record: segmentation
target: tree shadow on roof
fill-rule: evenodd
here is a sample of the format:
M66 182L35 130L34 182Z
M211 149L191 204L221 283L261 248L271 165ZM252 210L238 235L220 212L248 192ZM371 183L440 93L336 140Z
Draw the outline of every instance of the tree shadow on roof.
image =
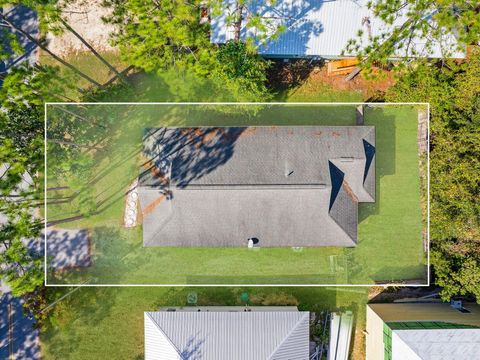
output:
M318 11L325 1L317 1L313 0L299 1L280 0L275 2L270 6L260 6L252 10L265 18L268 23L284 26L285 30L279 35L278 39L270 39L264 44L259 44L259 53L272 53L282 55L300 55L305 54L308 48L308 44L311 38L318 35L324 31L322 23L314 18L310 19L308 15ZM249 35L249 30L244 26L241 34L244 38Z
M190 360L201 359L203 356L202 348L205 341L204 339L197 339L197 338L193 336L188 339L188 340L185 346L180 352L181 358L186 360Z
M147 160L144 162L139 182L141 185L152 186L162 186L167 176L171 183L178 187L183 188L193 181L211 172L228 161L232 157L236 141L246 129L245 127L221 128L205 128L147 129L144 138L144 154Z

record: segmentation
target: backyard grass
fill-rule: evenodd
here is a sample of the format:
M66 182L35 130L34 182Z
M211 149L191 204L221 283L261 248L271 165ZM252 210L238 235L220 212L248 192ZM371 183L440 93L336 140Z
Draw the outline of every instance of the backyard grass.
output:
M103 84L110 80L115 74L93 54L89 53L79 53L77 54L73 54L66 59L69 63L99 83ZM54 66L58 67L63 79L71 79L71 84L75 85L64 94L66 97L76 101L80 100L81 94L77 89L85 88L92 85L87 80L80 77L71 70L61 65L55 60L41 51L39 60L42 64ZM119 53L113 52L103 52L101 56L118 71L120 72L129 66L121 61ZM64 101L68 101L66 98Z
M81 288L57 304L49 316L55 323L44 327L41 334L43 359L73 360L78 359L111 359L122 360L143 359L144 338L143 329L143 311L155 311L164 306L187 306L187 294L192 291L198 293L198 305L241 305L240 296L245 291L249 293L251 305L298 305L298 309L307 311L340 310L352 310L356 316L357 324L356 333L360 334L364 328L365 320L366 289L336 288L269 288L265 289L255 288ZM363 338L355 335L355 340L361 344L352 343L352 347L363 346Z
M72 280L77 281L100 275L99 282L119 282L146 281L153 273L157 282L159 269L173 282L193 280L186 278L190 274L201 275L202 269L228 265L249 282L259 280L245 278L244 270L257 261L268 261L262 271L270 275L268 282L279 278L281 283L286 282L284 276L296 271L295 283L302 279L299 274L308 274L316 276L305 281L319 281L320 269L327 269L330 276L329 255L337 255L338 262L348 268L348 274L335 274L340 282L353 282L406 278L423 276L423 260L420 235L421 223L415 216L419 211L418 158L416 154L416 112L412 109L405 108L389 110L367 110L366 121L377 126L377 203L373 205L362 204L360 208L360 245L351 251L343 249L309 249L299 254L286 249L271 249L275 260L273 265L270 254L264 251L245 253L250 259L231 249L217 249L213 255L205 249L178 249L172 252L154 249L147 255L141 245L141 228L130 231L122 230L120 225L123 208L123 197L120 193L137 172L135 157L123 146L114 146L117 152L97 165L108 172L92 190L102 199L110 199L97 219L91 218L60 225L67 227L89 227L99 225L94 235L94 267L86 272L72 273L70 279L48 279L52 281ZM160 307L186 305L187 292L198 292L198 305L238 305L240 294L248 290L253 305L280 305L291 304L291 297L297 298L299 309L313 311L351 309L356 315L355 336L352 348L364 349L365 309L367 293L365 288L249 288L243 287L199 288L111 288L79 288L50 310L50 324L41 329L42 356L47 359L143 359L143 312L156 310ZM104 101L188 101L211 100L213 95L206 92L202 94L184 79L169 75L162 78L152 77L142 88L130 93L119 92L114 96L106 97ZM334 91L323 84L307 84L287 93L285 101L362 101L360 93ZM353 108L330 108L329 120L336 124L349 124L354 118ZM49 215L66 217L77 214L76 203L67 206L49 207ZM79 57L78 67L92 68L91 62ZM136 137L125 134L118 144L127 144ZM63 294L71 289L48 289ZM360 350L354 358L364 358L364 351ZM177 259L184 259L185 267L178 266ZM131 142L130 146L136 147L134 153L139 151L138 143ZM227 100L216 94L218 101ZM149 120L151 114L142 114ZM400 153L396 149L406 150Z
M327 84L320 81L316 81L313 79L307 79L302 85L296 88L287 91L279 97L282 98L286 101L307 102L362 102L362 92L360 91L334 90ZM343 79L339 79L339 81L344 81Z
M351 283L368 284L377 281L394 281L413 280L424 282L424 259L421 240L422 224L420 205L420 187L416 138L417 126L415 109L411 107L366 108L365 123L376 127L376 151L377 201L373 204L360 204L359 219L359 241L356 248L306 248L299 252L283 248L263 248L258 251L233 248L179 248L143 247L141 227L129 231L121 226L124 208L124 194L128 186L138 175L141 161L141 136L145 127L215 125L353 125L355 120L355 106L321 105L289 105L257 107L255 113L233 112L229 106L226 112L218 112L215 107L143 105L83 105L82 117L113 124L108 129L108 143L96 154L90 179L81 190L92 196L99 205L95 208L96 214L59 226L90 229L92 236L93 267L64 273L61 277L54 274L48 279L50 283L69 283L92 282L104 284L343 284ZM53 221L79 215L79 199L68 203L48 205L48 220ZM51 178L49 187L70 185ZM58 112L58 104L49 109L50 113ZM55 161L55 154L49 154L48 161ZM68 105L68 111L75 111L76 106Z

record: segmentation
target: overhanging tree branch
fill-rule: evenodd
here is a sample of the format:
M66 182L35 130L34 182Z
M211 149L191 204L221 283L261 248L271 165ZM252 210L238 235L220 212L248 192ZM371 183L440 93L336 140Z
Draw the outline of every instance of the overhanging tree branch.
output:
M118 78L120 78L122 82L127 83L127 81L123 74L117 71L115 67L114 67L103 57L79 34L67 23L64 19L60 18L60 21L65 27L68 30L82 42L99 60L103 63L114 73L115 73Z
M8 20L4 15L0 13L0 19L4 21L10 28L15 30L46 52L56 60L73 71L80 76L96 86L101 87L101 84L96 81L72 65L62 59L52 52L43 44L25 31Z

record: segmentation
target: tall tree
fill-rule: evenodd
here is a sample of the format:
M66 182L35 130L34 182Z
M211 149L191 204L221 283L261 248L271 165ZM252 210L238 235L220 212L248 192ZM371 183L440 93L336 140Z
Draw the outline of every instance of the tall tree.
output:
M113 13L105 21L115 25L118 29L112 36L112 42L120 48L124 60L148 72L155 72L159 74L174 70L180 76L185 76L186 72L208 80L211 87L221 94L228 90L231 100L256 101L268 99L268 90L265 84L265 71L269 63L258 56L254 47L242 41L234 41L221 46L210 43L209 24L200 21L202 7L219 7L218 0L203 2L199 0L178 1L160 0L152 3L139 0L106 0L103 5L113 8ZM251 4L244 2L245 9ZM229 9L218 8L223 12Z
M0 253L0 274L11 287L14 295L20 295L33 291L43 283L43 257L28 245L29 241L39 238L42 225L42 221L35 217L34 212L42 195L42 184L38 174L43 171L43 126L40 113L33 109L21 105L16 108L2 113L0 117L0 212L6 217L6 221L0 224L0 242L2 246Z
M11 287L14 295L22 295L36 291L43 282L43 256L29 245L30 241L39 238L43 222L35 215L35 211L43 199L44 135L44 123L43 102L55 99L52 93L62 82L56 80L56 70L50 67L14 67L5 78L0 91L0 105L2 109L0 116L0 203L0 210L7 220L0 225L0 242L4 250L0 251L1 275Z
M432 262L437 283L444 287L442 294L446 300L453 295L471 293L480 299L480 273L476 270L480 264L480 97L480 82L477 75L480 70L480 49L475 49L469 62L458 64L452 61L447 61L447 67L433 66L427 63L421 63L416 68L402 76L398 82L387 94L387 101L430 101L431 110L430 197L431 201L430 214L432 249Z
M451 57L456 51L465 51L466 45L478 44L480 40L480 6L477 1L463 0L455 1L433 0L371 0L368 5L376 19L385 23L384 30L377 34L367 36L364 32L360 31L356 39L351 39L345 48L347 52L356 54L362 61L361 66L366 69L371 69L376 64L387 64L390 58L400 59L395 63L402 67L408 64L414 56L429 57L435 47L440 47L443 58Z
M237 101L248 101L269 100L269 92L266 86L267 79L266 72L270 63L259 56L254 49L250 48L246 43L242 42L229 41L218 50L216 56L216 64L210 77L220 88L228 90Z
M194 67L199 74L205 74L211 66L212 52L208 35L208 24L200 24L200 0L160 0L149 2L138 0L104 0L104 6L112 8L112 15L104 18L107 23L115 25L117 30L112 36L112 43L120 48L123 59L127 62L148 72L162 71L174 67L180 69L190 68Z
M283 14L277 9L273 12L269 14L268 10L273 9L278 1L274 0L268 0L263 2L248 0L238 0L232 1L216 0L212 0L207 3L212 10L212 16L224 16L226 26L232 26L234 30L234 40L238 42L242 39L242 31L244 31L245 35L243 40L256 45L265 43L268 40L276 40L286 29L285 21L290 18L288 14Z

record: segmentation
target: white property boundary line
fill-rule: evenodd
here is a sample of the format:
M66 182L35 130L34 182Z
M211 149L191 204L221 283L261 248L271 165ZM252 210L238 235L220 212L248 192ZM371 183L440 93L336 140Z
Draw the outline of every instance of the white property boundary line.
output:
M394 103L388 102L384 103L378 102L46 102L44 105L44 129L45 133L44 138L44 159L45 163L44 180L45 193L44 202L45 223L44 234L44 285L47 287L336 287L388 287L392 286L401 287L430 287L430 103L426 102L402 102ZM47 164L47 105L284 105L326 105L348 105L352 106L357 105L370 105L375 107L405 105L427 105L427 284L422 284L389 283L381 284L89 284L86 282L79 284L48 284L47 279Z

